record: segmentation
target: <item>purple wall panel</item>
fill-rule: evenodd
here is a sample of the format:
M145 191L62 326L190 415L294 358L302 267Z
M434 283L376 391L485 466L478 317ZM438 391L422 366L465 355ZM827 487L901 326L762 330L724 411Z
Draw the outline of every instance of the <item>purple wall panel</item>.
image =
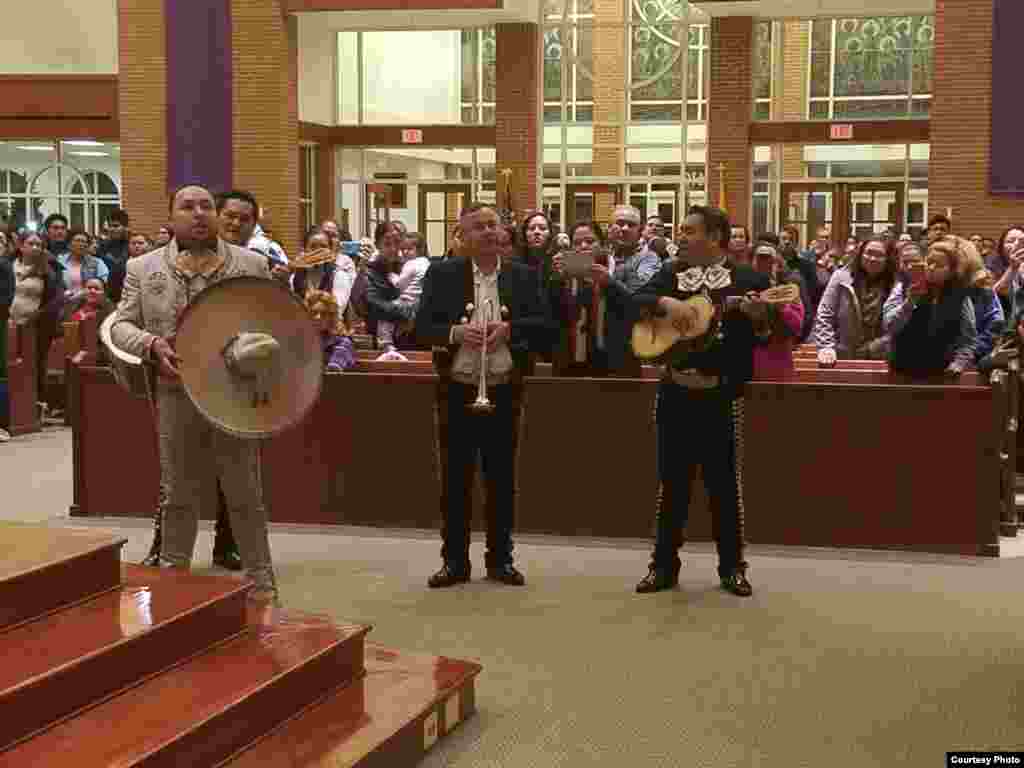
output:
M990 172L990 190L992 194L1024 198L1024 153L1021 149L1021 139L1024 134L1024 103L1021 99L1020 69L1021 65L1020 36L1024 28L1024 0L994 0L994 23L992 47L993 61L992 84L992 130Z
M165 0L167 63L167 96L168 182L171 189L190 182L204 183L215 191L231 189L232 183L232 75L230 0Z

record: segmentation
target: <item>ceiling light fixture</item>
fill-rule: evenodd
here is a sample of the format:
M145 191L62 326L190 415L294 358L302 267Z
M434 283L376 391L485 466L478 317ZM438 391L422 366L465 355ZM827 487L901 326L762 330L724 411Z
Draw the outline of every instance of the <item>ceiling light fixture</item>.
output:
M51 152L55 149L51 146L29 145L23 145L15 147L19 150L32 151L47 151Z
M69 146L90 147L100 147L104 146L104 143L91 140L68 140L63 142L64 144Z
M110 154L105 152L91 151L77 151L69 153L69 154L77 156L88 157L106 157Z

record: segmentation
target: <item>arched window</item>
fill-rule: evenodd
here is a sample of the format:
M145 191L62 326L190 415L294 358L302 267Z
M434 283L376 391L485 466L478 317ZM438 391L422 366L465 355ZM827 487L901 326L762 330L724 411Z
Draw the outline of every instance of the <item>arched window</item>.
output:
M82 170L76 178L72 178L67 189L69 219L72 226L80 226L92 232L98 232L113 210L119 206L119 190L115 181L103 171Z
M26 176L16 170L0 169L0 218L5 226L15 225L26 220L27 200L26 194L28 183Z

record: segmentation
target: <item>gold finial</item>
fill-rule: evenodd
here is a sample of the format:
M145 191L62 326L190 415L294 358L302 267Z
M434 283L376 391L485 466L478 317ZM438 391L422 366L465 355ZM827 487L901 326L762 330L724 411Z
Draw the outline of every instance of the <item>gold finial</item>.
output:
M719 173L719 198L718 207L726 211L726 187L724 173L727 167L725 163L721 162L716 166Z

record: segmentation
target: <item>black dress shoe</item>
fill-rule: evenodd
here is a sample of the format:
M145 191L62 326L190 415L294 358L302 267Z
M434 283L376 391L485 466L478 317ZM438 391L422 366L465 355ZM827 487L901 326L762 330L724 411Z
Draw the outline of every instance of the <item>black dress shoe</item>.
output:
M752 586L748 580L743 570L737 569L728 576L721 578L721 587L725 590L735 595L743 597L747 597L752 595Z
M160 557L160 550L155 551L151 551L144 560L141 561L140 565L148 567L159 567L161 562Z
M510 586L525 586L525 576L511 564L506 564L499 566L487 568L487 578L493 581L497 581Z
M212 559L213 565L232 571L239 571L243 570L243 565L240 553L236 550L230 550L222 552L214 552Z
M470 569L465 567L460 568L454 564L449 563L445 563L440 570L435 573L428 579L428 586L431 588L444 588L453 586L460 583L466 583L470 581Z
M652 593L667 590L678 586L678 570L651 566L648 575L637 584L636 588L636 592L641 594Z

